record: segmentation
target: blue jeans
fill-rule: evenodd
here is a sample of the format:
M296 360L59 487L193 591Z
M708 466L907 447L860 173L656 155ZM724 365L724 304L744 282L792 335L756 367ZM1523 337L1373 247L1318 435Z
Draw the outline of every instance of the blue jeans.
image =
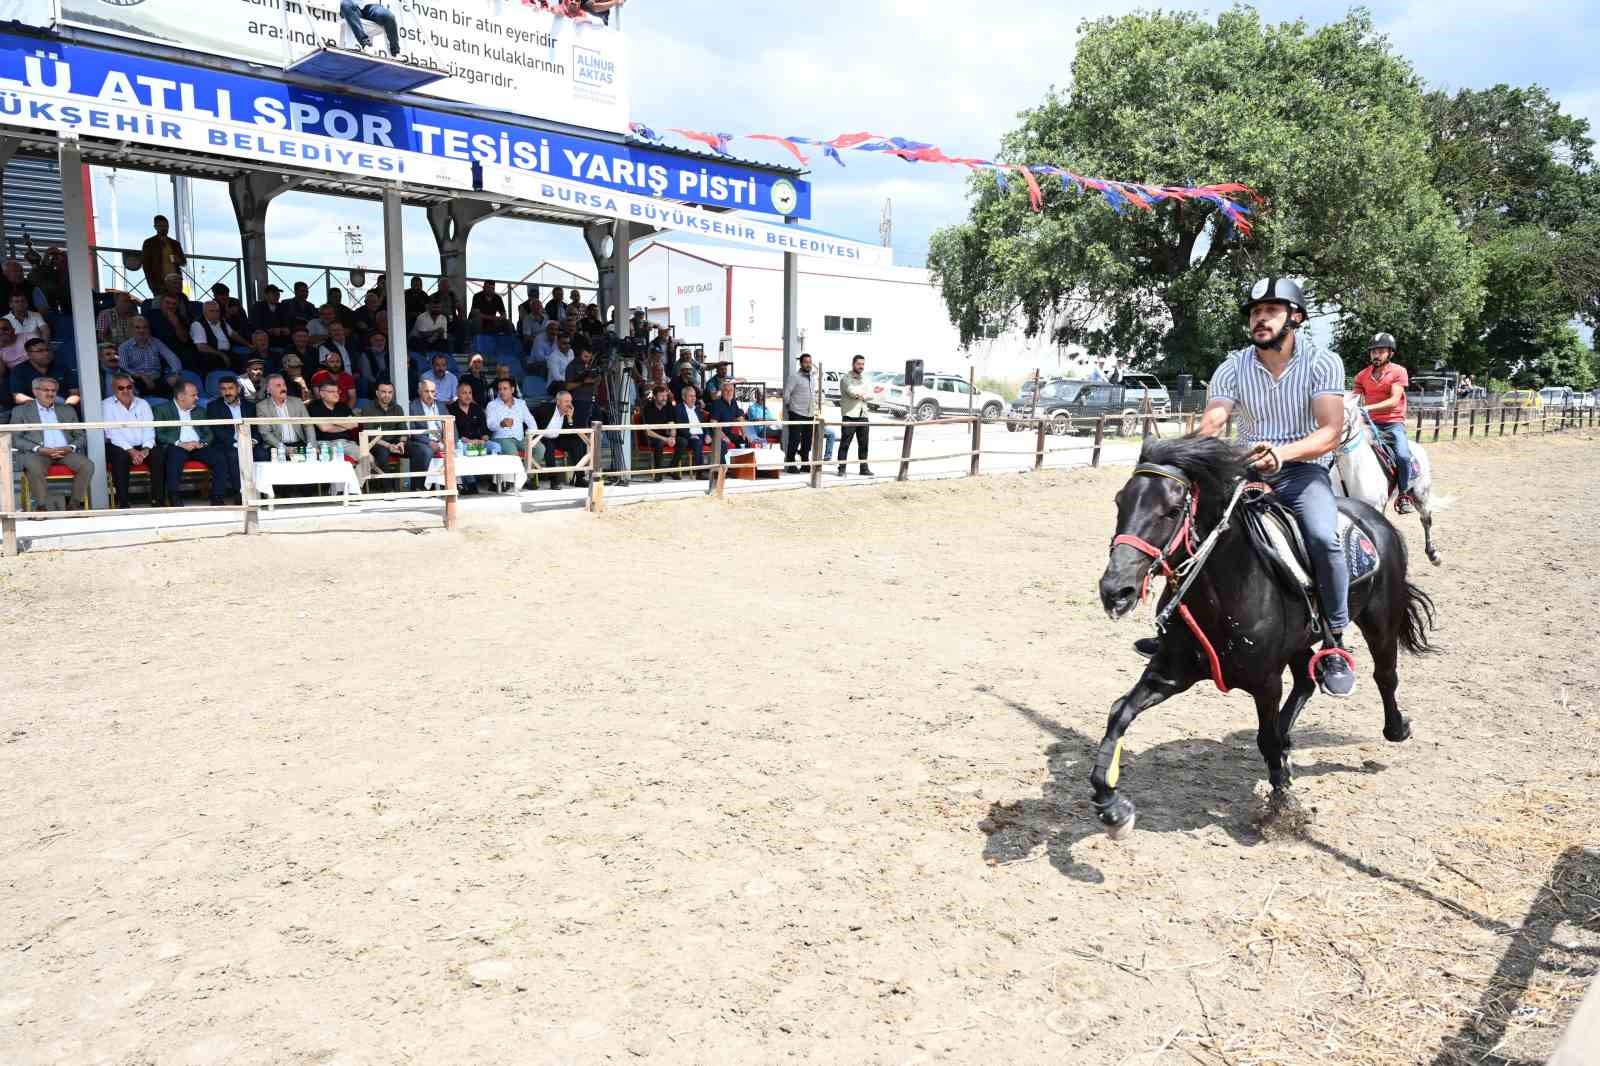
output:
M1404 494L1408 491L1412 460L1406 428L1403 422L1375 424L1379 433L1393 451L1397 468L1396 477L1397 489L1400 494Z
M1348 603L1349 575L1338 533L1338 511L1328 469L1315 463L1290 462L1278 473L1267 479L1281 499L1296 515L1305 539L1321 602L1330 628L1338 635L1349 626Z
M355 37L363 48L372 43L362 23L362 18L380 25L385 32L391 55L398 55L400 51L397 20L391 11L380 3L359 4L351 0L341 0L340 9L341 15L349 25Z

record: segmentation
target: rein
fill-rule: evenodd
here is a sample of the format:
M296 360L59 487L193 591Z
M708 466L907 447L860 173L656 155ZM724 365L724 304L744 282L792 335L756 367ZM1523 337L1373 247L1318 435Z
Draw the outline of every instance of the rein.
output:
M1168 478L1184 486L1187 504L1184 517L1165 548L1159 549L1144 539L1132 534L1119 534L1112 539L1111 551L1120 545L1126 545L1153 559L1155 564L1146 574L1139 593L1140 603L1146 598L1157 565L1170 586L1176 584L1178 588L1154 620L1158 631L1164 633L1175 610L1206 654L1214 686L1224 695L1231 691L1222 678L1220 661L1214 647L1182 600L1197 579L1201 569L1223 533L1228 529L1232 514L1243 494L1253 484L1242 479L1236 487L1217 524L1197 547L1195 540L1195 520L1198 511L1199 494L1190 478L1177 468L1163 464L1141 463L1135 467L1134 476L1150 476ZM1182 547L1189 556L1175 569L1169 560Z

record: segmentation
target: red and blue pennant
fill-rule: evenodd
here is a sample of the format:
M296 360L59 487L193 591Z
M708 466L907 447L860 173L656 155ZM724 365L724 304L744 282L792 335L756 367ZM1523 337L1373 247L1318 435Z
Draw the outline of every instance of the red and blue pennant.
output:
M1132 208L1150 211L1162 201L1203 201L1215 205L1230 225L1246 236L1251 232L1253 207L1261 201L1250 187L1237 183L1198 185L1156 185L1091 177L1051 164L1014 164L973 157L950 156L934 144L867 132L844 133L828 139L761 133L738 135L671 128L667 132L704 146L720 156L730 157L729 143L738 137L771 143L785 149L801 164L809 163L808 149L820 150L823 155L844 167L843 152L866 152L895 156L909 163L937 163L993 172L1002 194L1009 191L1008 173L1022 179L1033 211L1043 210L1044 196L1039 177L1057 178L1065 188L1098 194L1120 215ZM644 124L630 123L630 129L636 138L651 143L661 144L666 138Z

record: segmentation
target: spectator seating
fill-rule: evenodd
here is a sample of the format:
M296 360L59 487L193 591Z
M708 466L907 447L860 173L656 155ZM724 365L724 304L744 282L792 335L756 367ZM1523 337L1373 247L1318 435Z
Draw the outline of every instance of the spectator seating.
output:
M224 377L235 377L233 371L216 370L207 374L200 390L202 396L209 398L218 396L220 391L219 384Z
M203 490L209 499L212 472L206 464L196 461L186 461L183 468L183 478ZM131 493L136 483L140 483L144 486L146 500L150 500L150 469L147 463L129 465L129 485ZM116 507L115 485L110 483L110 475L107 471L108 487L108 494L111 506ZM180 481L180 491L184 485Z

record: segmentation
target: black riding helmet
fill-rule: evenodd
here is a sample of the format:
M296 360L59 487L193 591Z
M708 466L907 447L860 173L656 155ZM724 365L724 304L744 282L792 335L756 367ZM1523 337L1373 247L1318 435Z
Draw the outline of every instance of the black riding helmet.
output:
M1258 304L1270 302L1283 302L1300 311L1303 317L1307 314L1302 290L1299 284L1290 278L1282 277L1266 277L1258 280L1246 291L1242 311L1246 316Z
M1369 345L1368 351L1370 352L1375 349L1386 348L1393 350L1397 348L1395 340L1393 336L1386 332L1381 332L1374 335Z

